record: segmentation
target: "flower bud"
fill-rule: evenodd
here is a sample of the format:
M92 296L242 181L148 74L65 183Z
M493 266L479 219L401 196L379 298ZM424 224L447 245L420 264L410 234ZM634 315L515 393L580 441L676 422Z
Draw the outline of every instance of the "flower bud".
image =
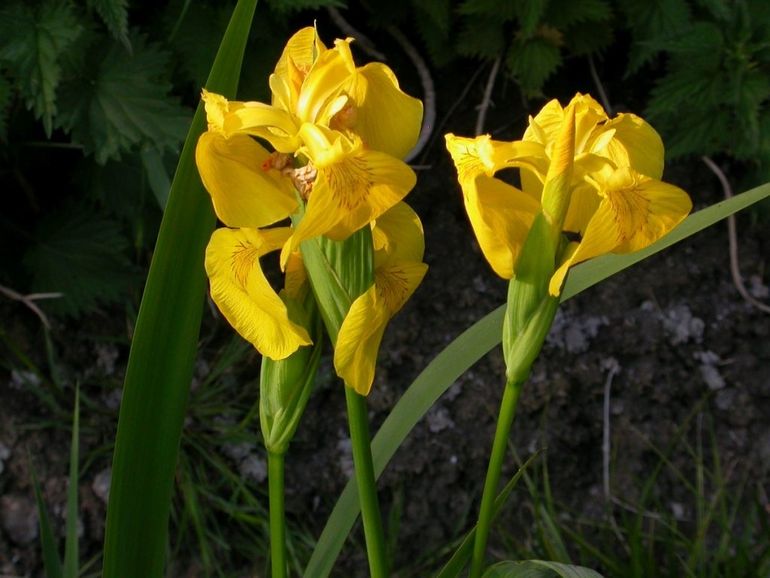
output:
M265 447L271 453L284 454L296 430L312 390L319 362L323 341L323 334L319 317L316 311L310 313L311 322L305 326L312 329L313 345L301 347L287 358L278 361L263 356L260 377L260 398L259 403L260 421ZM300 304L286 303L292 314L301 308ZM315 309L311 295L305 301L309 309Z

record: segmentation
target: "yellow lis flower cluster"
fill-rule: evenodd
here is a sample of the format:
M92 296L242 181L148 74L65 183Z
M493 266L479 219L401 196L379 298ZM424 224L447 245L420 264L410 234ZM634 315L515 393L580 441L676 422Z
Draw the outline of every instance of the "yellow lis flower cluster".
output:
M393 71L379 62L356 67L349 47L352 39L336 40L332 48L325 47L312 26L298 31L288 42L269 80L272 103L227 101L223 96L203 91L209 129L200 137L195 156L202 182L210 194L217 217L226 226L215 231L206 250L205 267L210 280L211 297L232 326L267 358L285 359L300 347L312 344L306 322L295 306L307 293L308 285L300 250L303 241L320 236L342 241L363 227L372 227L375 284L354 302L340 330L334 354L335 369L348 385L364 395L371 389L377 353L386 323L405 303L425 275L423 228L416 214L402 200L417 182L414 172L401 160L417 142L422 116L422 103L401 91ZM285 273L285 286L280 295L274 291L260 267L260 258L279 249L281 266ZM303 217L293 227L282 223L291 215ZM271 153L260 143L269 143Z
M602 254L632 252L648 246L669 232L686 217L692 207L689 196L678 187L662 182L664 148L660 137L650 125L634 114L620 114L610 119L601 105L588 95L577 94L565 108L553 99L533 118L520 141L507 142L492 140L489 135L467 138L446 134L446 144L456 166L467 212L483 254L497 274L508 279L514 277L516 264L535 217L541 213L559 235L563 232L570 241L561 250L549 283L549 294L559 296L569 267ZM520 189L494 175L508 168L519 168Z

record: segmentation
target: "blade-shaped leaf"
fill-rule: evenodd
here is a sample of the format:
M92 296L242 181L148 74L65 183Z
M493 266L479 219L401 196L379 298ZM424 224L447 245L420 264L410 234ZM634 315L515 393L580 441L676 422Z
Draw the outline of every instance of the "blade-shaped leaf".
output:
M455 551L450 559L435 578L457 578L471 558L476 529L476 524L475 526L468 532L460 545ZM508 497L529 466L540 454L543 450L539 450L533 454L521 465L516 473L508 482L495 499L493 509L491 520L494 521L507 500Z
M159 578L163 575L169 512L176 463L200 327L205 291L204 250L215 224L211 203L201 183L194 162L195 144L206 125L203 107L199 105L185 143L171 188L139 312L127 368L114 455L104 550L103 578ZM208 89L232 98L236 93L243 55L257 0L238 0L207 83Z
M378 477L389 461L414 427L453 382L501 341L504 306L500 306L467 329L434 358L409 387L381 426L372 443L375 473ZM562 302L620 271L708 227L730 215L770 196L770 182L702 210L690 216L671 233L653 245L639 252L626 255L610 255L580 264L571 271L562 294ZM304 573L305 578L327 578L359 512L355 480L350 480L335 505Z
M41 550L45 574L46 578L62 578L62 566L57 547L57 541L52 530L48 513L42 494L39 483L33 469L31 468L32 483L33 485L38 513L40 530Z
M79 465L79 415L80 411L79 388L76 388L70 451L70 461L66 510L65 554L63 568L63 578L78 578L79 574L78 515Z
M561 563L537 560L517 562L509 561L498 563L491 567L483 574L483 578L603 578L600 574L587 568Z

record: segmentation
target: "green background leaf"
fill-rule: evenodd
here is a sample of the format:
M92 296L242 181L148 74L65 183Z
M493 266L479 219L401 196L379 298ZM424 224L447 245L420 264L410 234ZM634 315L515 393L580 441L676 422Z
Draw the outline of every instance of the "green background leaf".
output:
M87 5L97 12L113 36L128 48L130 44L128 36L128 4L127 0L88 0Z
M56 112L56 93L61 75L60 57L79 35L82 29L72 3L65 0L49 0L36 7L31 6L25 2L17 2L0 11L0 62L5 61L19 86L27 107L33 110L36 117L42 119L46 133L50 137Z
M170 55L140 35L131 35L132 52L114 40L105 52L91 48L83 77L75 78L62 85L60 93L60 113L57 120L59 126L71 133L73 141L83 145L86 153L95 155L96 161L103 165L108 159L119 159L123 152L138 144L147 144L158 149L176 150L183 139L189 124L188 112L168 95L171 85L163 80Z
M98 305L114 302L125 295L127 286L135 277L136 273L131 266L126 253L128 242L122 234L119 223L87 206L70 206L59 213L50 215L39 223L36 234L37 241L26 254L23 260L25 266L32 275L32 290L36 292L62 292L62 298L47 300L44 306L50 311L70 316L75 316Z

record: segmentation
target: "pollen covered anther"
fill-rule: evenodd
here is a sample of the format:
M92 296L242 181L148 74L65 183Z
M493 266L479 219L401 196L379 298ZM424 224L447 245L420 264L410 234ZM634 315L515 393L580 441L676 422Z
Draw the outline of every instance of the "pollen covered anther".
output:
M290 165L292 157L288 154L276 152L273 152L263 161L261 166L262 170L267 171L271 169L275 169L282 171L288 166Z
M295 169L288 169L287 172L304 201L308 199L312 190L315 181L317 176L317 170L311 162L306 165Z

